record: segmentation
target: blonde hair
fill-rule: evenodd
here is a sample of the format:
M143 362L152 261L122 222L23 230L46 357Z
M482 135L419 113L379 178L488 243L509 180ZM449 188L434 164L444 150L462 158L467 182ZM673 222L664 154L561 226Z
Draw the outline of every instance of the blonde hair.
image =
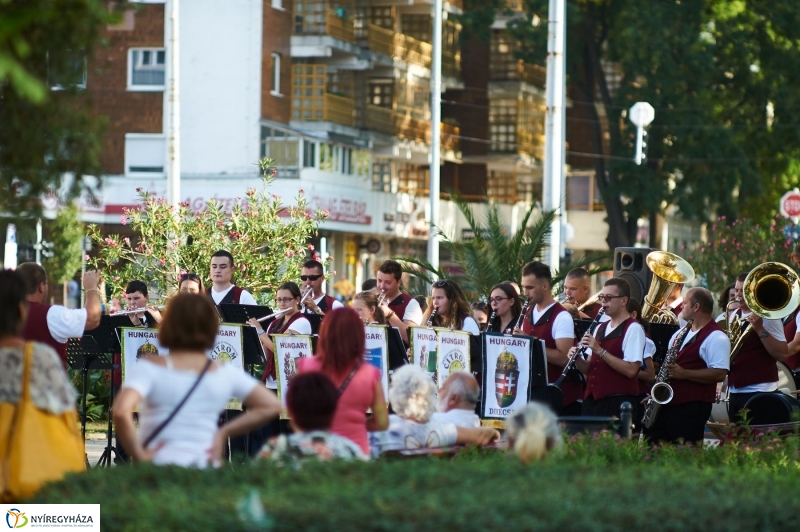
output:
M364 291L355 295L354 300L360 300L371 310L374 321L380 324L386 324L386 319L383 311L378 305L377 296L373 293L369 291Z
M550 450L562 444L562 437L557 417L549 407L539 403L533 402L528 404L507 419L507 434L510 447L525 465L543 459Z

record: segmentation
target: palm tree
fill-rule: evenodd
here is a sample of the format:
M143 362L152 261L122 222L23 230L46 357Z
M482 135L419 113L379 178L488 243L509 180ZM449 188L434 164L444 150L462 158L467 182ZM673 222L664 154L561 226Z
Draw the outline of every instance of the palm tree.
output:
M533 204L527 209L516 232L509 235L501 220L498 205L494 203L489 204L483 223L478 220L471 205L461 198L454 195L453 201L466 219L473 236L469 238L454 239L437 228L444 249L449 251L457 267L435 269L425 258L405 256L394 257L404 266L404 271L429 284L433 282L435 277L441 279L452 279L458 282L469 299L474 301L488 295L493 285L508 280L519 280L520 273L525 263L542 259L550 233L550 227L556 211L545 211L540 218L530 224L535 208ZM607 252L591 254L570 262L563 272L557 270L553 278L553 286L561 282L569 270L610 259L611 255ZM610 270L612 265L605 263L588 269L590 274Z

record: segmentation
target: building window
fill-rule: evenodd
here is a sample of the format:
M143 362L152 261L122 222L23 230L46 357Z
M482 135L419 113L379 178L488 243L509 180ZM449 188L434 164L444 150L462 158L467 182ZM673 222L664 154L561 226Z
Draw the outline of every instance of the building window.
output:
M570 174L566 180L566 195L567 209L572 210L586 210L591 211L604 209L602 197L595 181L594 174Z
M275 9L282 10L284 10L283 4L283 0L271 0L271 7Z
M373 190L384 192L395 192L397 188L393 186L392 170L392 166L390 162L373 162L372 169Z
M327 78L326 65L296 64L294 68L292 95L292 120L325 120L325 97Z
M377 81L375 80L369 82L368 95L370 105L389 108L392 108L393 92L393 87L392 80L386 80Z
M261 157L268 157L274 160L274 165L277 170L280 177L287 177L294 178L298 176L299 153L298 153L300 141L293 133L270 127L261 126Z
M281 54L273 52L271 55L272 63L272 76L271 95L281 96L280 86L281 58Z
M406 192L413 195L427 195L429 190L429 179L430 173L428 167L421 167L406 164L398 168L398 192Z
M401 33L402 33L415 39L430 43L432 41L431 37L432 27L432 17L428 14L403 14L401 17Z
M166 53L164 49L129 49L128 76L128 90L150 90L155 91L164 90L165 86L165 73Z
M48 66L48 79L52 90L81 89L85 89L87 82L87 62L85 53L81 50L68 50L61 53L52 53L48 52L47 56Z
M127 133L125 137L125 174L129 176L151 176L164 175L166 155L166 137L160 134Z
M489 173L487 184L487 195L489 200L504 203L509 203L514 204L517 200L517 175L513 172L496 171L494 170Z
M310 141L304 140L303 143L303 167L306 168L316 167L316 143Z
M491 145L490 149L494 152L516 152L517 104L517 99L506 99L494 98L490 100L490 107L489 122Z

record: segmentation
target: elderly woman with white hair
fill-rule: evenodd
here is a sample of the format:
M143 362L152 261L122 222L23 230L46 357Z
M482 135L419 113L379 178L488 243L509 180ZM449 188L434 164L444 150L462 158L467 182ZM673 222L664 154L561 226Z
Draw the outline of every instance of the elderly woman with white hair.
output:
M371 451L374 457L382 452L409 449L445 447L455 445L485 445L500 440L500 435L497 430L485 427L473 428L458 427L454 424L438 422L431 419L436 407L436 385L425 371L414 365L406 365L393 372L389 398L394 414L389 417L389 427L387 431L370 434Z

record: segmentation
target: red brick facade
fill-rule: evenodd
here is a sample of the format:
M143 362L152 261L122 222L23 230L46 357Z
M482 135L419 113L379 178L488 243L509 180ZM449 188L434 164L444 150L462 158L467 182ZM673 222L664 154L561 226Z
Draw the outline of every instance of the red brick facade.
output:
M162 121L163 111L163 92L136 92L127 90L128 50L134 47L164 47L164 4L138 4L133 16L133 24L124 24L106 29L104 37L109 40L109 45L98 49L88 67L87 92L97 113L108 117L109 121L101 157L104 172L111 175L124 173L125 133L161 133L163 129Z
M290 117L291 78L292 72L291 68L290 41L292 29L292 0L283 0L283 10L273 8L269 0L265 0L263 6L262 51L261 116L266 119L288 124ZM279 53L281 57L280 80L280 96L271 95L273 73L272 68L272 53Z

